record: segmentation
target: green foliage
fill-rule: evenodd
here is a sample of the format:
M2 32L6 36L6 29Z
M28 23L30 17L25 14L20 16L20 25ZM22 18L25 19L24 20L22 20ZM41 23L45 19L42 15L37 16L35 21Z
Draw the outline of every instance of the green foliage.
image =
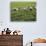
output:
M11 2L11 9L15 8L28 7L32 7L32 10L31 11L27 9L28 10L22 10L24 9L20 10L17 10L13 13L11 13L11 21L36 21L36 10L35 5L36 7L36 2Z

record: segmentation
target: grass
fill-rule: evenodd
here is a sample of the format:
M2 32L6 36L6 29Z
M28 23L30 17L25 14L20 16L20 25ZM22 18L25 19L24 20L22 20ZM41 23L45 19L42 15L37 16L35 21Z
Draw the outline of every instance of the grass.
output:
M24 9L20 10L17 10L12 13L11 11L11 21L36 21L36 10L35 5L36 7L36 2L11 2L10 6L11 4L11 10L15 8L28 7L32 7L32 10L31 11L27 9L28 10L22 10Z

